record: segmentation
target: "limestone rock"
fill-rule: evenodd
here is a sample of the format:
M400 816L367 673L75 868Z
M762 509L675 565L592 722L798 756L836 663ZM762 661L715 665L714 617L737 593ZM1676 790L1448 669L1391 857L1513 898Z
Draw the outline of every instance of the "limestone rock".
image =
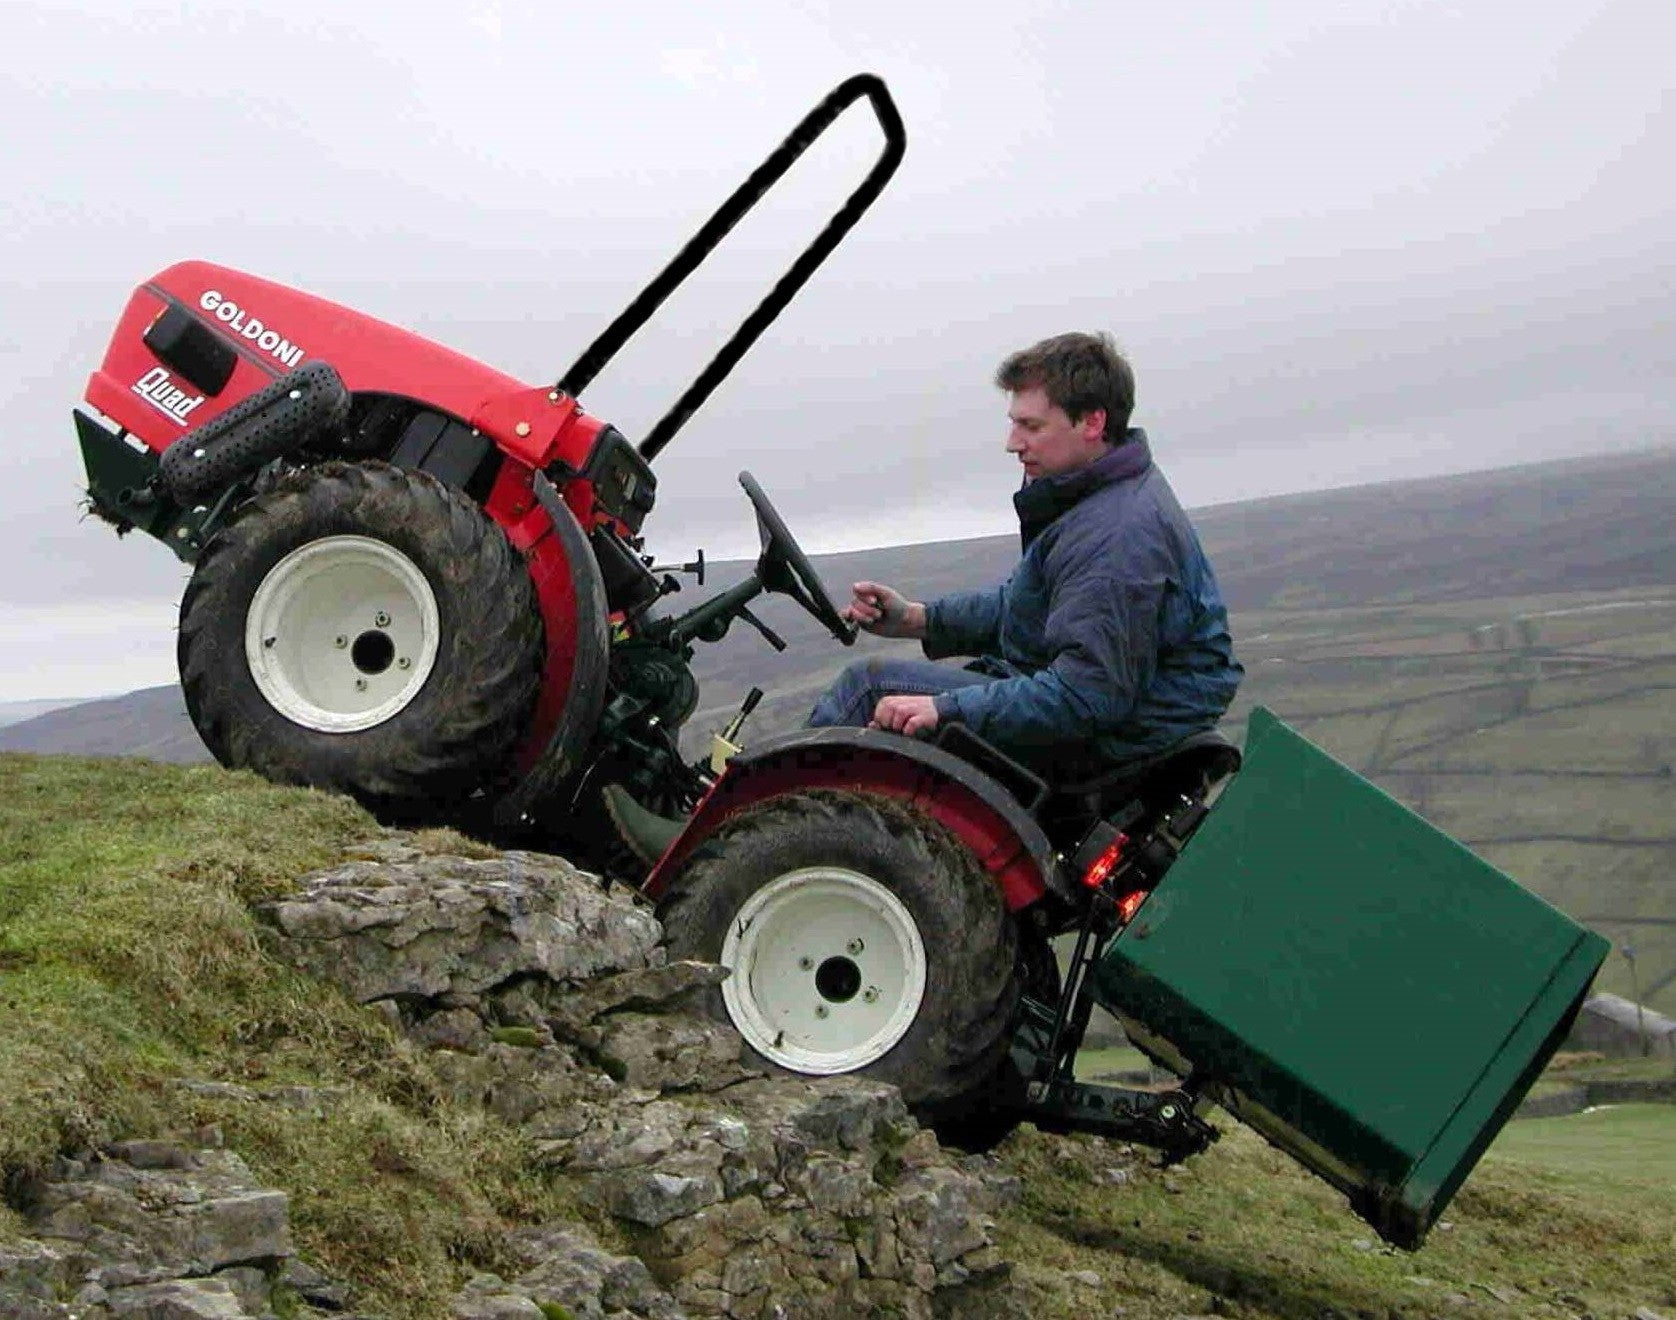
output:
M593 1024L610 1013L625 1011L672 1013L698 1010L706 994L728 976L727 970L717 965L690 961L680 961L595 979L552 1003L549 1022L557 1034L590 1048L598 1047L600 1036Z
M53 1300L66 1290L76 1272L64 1253L43 1242L26 1240L21 1242L0 1243L0 1315L25 1320L42 1320L68 1313Z
M570 1050L556 1045L534 1049L491 1043L475 1054L461 1053L437 1056L436 1067L456 1102L480 1104L507 1123L524 1124L539 1130L562 1129L579 1120L577 1106L609 1096L615 1088L602 1075L581 1065Z
M360 1002L388 999L449 999L448 1007L474 1007L487 992L529 975L564 982L653 966L663 961L656 919L625 896L606 893L595 880L558 857L510 851L485 861L438 856L392 863L356 861L307 877L301 893L262 906L276 952L296 965L339 984Z
M512 1238L514 1249L531 1268L515 1280L515 1286L540 1305L561 1306L578 1320L685 1320L686 1312L656 1283L646 1265L637 1258L615 1255L603 1249L593 1235L579 1225L566 1224L523 1230Z
M849 1077L816 1081L755 1079L705 1096L608 1107L554 1159L570 1173L583 1175L592 1201L622 1221L653 1276L690 1315L757 1316L783 1304L791 1314L839 1316L860 1313L930 1315L933 1292L964 1287L1002 1271L987 1212L996 1195L979 1175L957 1166L910 1120L895 1088Z
M110 1315L121 1320L250 1320L252 1313L245 1309L231 1284L222 1278L194 1278L173 1280L114 1290L109 1295L107 1303Z
M628 1011L606 1019L595 1055L611 1076L629 1085L662 1091L716 1090L759 1074L740 1063L741 1040L733 1027L688 1015L658 1016Z
M529 1297L513 1289L497 1276L485 1274L474 1277L452 1302L450 1313L454 1320L544 1320L543 1312Z
M63 1161L57 1175L32 1190L28 1212L31 1231L86 1269L89 1279L109 1289L191 1275L206 1275L228 1266L271 1263L291 1253L285 1193L257 1186L249 1170L234 1153L222 1150L177 1151L167 1156L151 1149L143 1168L115 1158L87 1162Z

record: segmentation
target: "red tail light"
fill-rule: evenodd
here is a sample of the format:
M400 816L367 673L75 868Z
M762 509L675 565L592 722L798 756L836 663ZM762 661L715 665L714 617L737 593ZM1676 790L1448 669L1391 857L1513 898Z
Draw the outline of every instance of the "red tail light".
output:
M1130 923L1148 896L1148 890L1136 890L1124 897L1117 905L1122 924L1126 925Z
M1129 843L1128 835L1120 832L1112 843L1106 847L1089 866L1082 878L1082 885L1091 890L1100 888L1119 864Z

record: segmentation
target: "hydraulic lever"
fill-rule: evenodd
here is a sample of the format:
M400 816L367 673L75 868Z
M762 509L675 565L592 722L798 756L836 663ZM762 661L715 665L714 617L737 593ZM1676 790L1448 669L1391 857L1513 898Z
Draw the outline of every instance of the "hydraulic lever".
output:
M774 649L779 652L786 651L788 644L775 632L756 616L744 605L739 605L736 610L736 615L748 623L764 636Z
M677 572L694 574L697 585L704 586L706 565L703 548L698 548L695 560L687 563L659 565L653 565L649 571L654 573L665 572Z

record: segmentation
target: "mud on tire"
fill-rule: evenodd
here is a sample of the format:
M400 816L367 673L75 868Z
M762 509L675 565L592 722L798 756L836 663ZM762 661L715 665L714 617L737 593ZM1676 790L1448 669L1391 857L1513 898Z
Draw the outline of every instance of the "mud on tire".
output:
M251 769L273 780L347 792L389 816L459 802L503 772L509 750L525 730L539 689L543 650L541 618L528 570L499 527L466 498L427 475L382 464L331 463L294 473L237 511L201 554L181 604L178 662L188 712L209 750L226 766Z
M896 1084L909 1105L925 1115L982 1087L1004 1060L1020 989L1014 924L998 887L950 832L929 818L886 797L820 790L777 797L743 812L703 845L669 887L658 907L672 957L738 964L711 1006L740 1029L751 1061L770 1070L813 1075L856 1073Z

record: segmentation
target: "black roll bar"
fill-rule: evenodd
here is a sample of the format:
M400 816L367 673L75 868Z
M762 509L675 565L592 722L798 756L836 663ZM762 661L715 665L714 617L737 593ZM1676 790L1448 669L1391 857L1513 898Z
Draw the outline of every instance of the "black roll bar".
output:
M555 388L575 398L672 293L803 154L850 105L865 97L871 104L885 137L885 146L870 172L670 409L637 446L644 458L652 460L710 395L878 197L905 154L905 132L901 117L883 81L874 74L858 74L844 81L828 94L722 205L666 266L560 377Z

